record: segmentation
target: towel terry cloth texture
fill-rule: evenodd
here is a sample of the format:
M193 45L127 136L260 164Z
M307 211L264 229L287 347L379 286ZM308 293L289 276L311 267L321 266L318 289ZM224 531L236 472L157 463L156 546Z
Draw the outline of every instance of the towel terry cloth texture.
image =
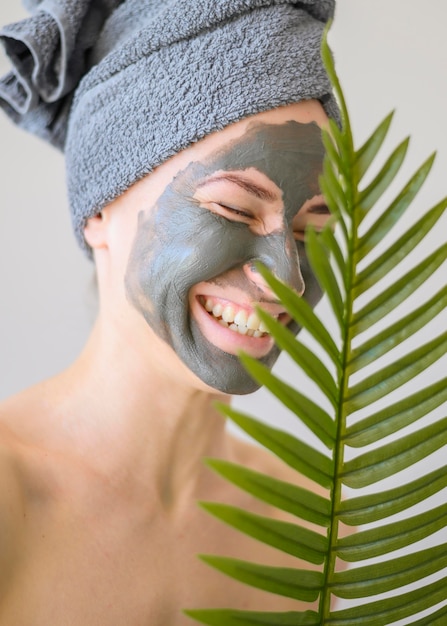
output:
M89 252L82 233L86 220L165 160L210 133L250 115L301 100L315 98L320 100L329 116L338 120L338 111L320 55L321 40L325 24L334 14L334 0L143 0L24 0L32 16L0 29L0 37L13 66L12 71L0 80L0 105L16 124L48 141L65 152L69 199L75 233L81 246Z

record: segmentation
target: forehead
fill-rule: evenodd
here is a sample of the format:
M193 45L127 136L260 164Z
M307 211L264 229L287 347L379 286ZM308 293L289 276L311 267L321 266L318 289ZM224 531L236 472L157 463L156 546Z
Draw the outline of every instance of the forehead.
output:
M252 122L245 129L242 135L227 141L199 159L194 161L176 178L174 186L187 184L191 191L217 171L242 171L254 168L269 178L283 193L284 201L295 200L298 193L308 197L319 193L318 180L322 167L324 152L320 128L315 122L303 123L291 120L280 124L272 124L261 122Z
M280 124L269 124L261 122L252 122L246 129L243 135L235 139L228 141L225 145L211 153L204 161L210 169L245 169L253 167L267 174L276 182L280 180L283 166L300 168L305 171L311 170L323 160L324 152L320 127L314 122L306 124L291 120Z
M231 141L208 158L205 163L211 171L220 168L224 170L234 169L241 170L253 167L262 172L284 191L292 184L303 183L313 184L321 171L324 154L324 149L319 126L313 122L308 124L291 120L282 124L267 124L260 122L254 122L248 126L244 134L237 139Z

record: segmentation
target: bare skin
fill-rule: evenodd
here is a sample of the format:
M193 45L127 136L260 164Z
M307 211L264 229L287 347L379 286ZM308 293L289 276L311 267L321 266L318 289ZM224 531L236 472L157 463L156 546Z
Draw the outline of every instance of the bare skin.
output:
M177 172L202 150L204 155L225 136L231 139L244 131L245 120L181 153L134 186L87 225L86 238L94 250L99 282L100 312L88 344L78 360L65 372L0 404L0 604L1 626L103 626L181 626L194 623L180 612L182 608L230 607L257 610L305 610L312 606L257 590L223 576L197 560L197 553L221 554L262 563L295 567L311 567L248 538L205 514L197 505L197 499L227 502L261 514L290 519L223 481L203 464L203 457L221 457L296 483L296 474L265 451L233 439L225 430L225 421L212 405L215 400L229 401L229 397L204 385L179 359L172 348L159 338L125 296L124 277L141 207L151 205ZM287 120L324 124L324 112L317 102L307 102L255 116L275 124ZM237 303L241 296L227 287L224 297ZM267 296L269 291L258 276L250 276ZM302 477L300 484L316 492L319 488Z

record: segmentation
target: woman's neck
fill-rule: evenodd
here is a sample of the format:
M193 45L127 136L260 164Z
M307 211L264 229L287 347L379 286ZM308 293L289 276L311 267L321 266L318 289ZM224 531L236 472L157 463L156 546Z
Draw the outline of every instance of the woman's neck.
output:
M225 419L214 407L214 400L229 402L229 397L200 387L174 355L170 353L171 349L159 340L150 341L144 346L132 336L115 332L111 326L99 320L83 353L73 366L58 378L60 388L73 390L72 394L61 392L61 400L65 407L59 407L60 424L68 445L79 452L87 462L91 462L96 470L124 483L137 477L139 481L155 486L162 505L168 508L176 506L182 498L198 495L205 487L211 473L205 468L202 459L207 456L231 457L229 438L225 434Z

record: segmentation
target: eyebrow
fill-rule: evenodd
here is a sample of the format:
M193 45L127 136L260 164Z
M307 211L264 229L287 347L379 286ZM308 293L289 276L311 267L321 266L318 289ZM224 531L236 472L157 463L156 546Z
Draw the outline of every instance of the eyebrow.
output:
M227 181L237 185L252 195L262 200L266 200L272 202L278 201L278 196L266 188L240 175L234 174L226 173L216 175L201 182L197 185L197 189L210 184L222 181Z

